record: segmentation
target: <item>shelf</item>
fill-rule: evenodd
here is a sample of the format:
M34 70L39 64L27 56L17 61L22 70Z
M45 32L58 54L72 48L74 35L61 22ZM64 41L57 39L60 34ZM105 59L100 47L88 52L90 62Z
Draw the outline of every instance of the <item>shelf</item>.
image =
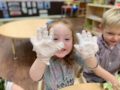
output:
M110 9L110 8L115 7L111 5L107 5L95 4L89 3L87 4L86 13L86 18L85 22L86 24L86 28L91 29L89 30L94 30L94 32L99 30L97 29L100 28L100 24L102 20L103 13Z
M86 16L86 18L99 22L103 21L101 20L103 19L99 17L94 15L88 15L90 16Z
M88 3L88 6L94 7L105 8L111 8L115 6L112 5L105 5L101 4L103 5L99 4L96 4Z
M93 30L90 32L94 35L99 36L102 34L100 32Z

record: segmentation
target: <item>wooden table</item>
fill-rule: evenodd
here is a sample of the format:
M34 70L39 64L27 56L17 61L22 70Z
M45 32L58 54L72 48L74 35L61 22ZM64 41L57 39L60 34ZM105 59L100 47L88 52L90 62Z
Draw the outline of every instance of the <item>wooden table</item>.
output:
M9 22L0 26L0 34L7 37L11 38L12 42L12 50L14 57L14 59L16 59L16 55L15 44L15 40L13 40L17 38L18 39L26 39L31 37L35 35L36 33L37 28L38 28L46 24L49 20L50 19L26 19L28 20L24 19L26 20L20 20Z
M100 84L96 83L87 83L83 84L76 84L72 86L70 86L60 89L61 90L104 90L101 86Z

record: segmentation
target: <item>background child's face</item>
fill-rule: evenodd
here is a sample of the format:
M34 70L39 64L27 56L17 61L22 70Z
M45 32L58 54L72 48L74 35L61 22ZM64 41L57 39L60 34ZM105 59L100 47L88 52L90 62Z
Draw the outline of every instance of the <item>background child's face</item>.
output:
M108 45L112 47L113 46L117 45L116 44L120 42L120 28L108 28L106 29L105 29L102 31L104 39Z
M64 44L64 48L56 53L55 56L57 56L59 58L63 58L71 52L73 45L73 39L71 30L65 25L61 23L57 23L59 24L55 24L51 29L55 30L54 31L54 41L57 42L63 42Z

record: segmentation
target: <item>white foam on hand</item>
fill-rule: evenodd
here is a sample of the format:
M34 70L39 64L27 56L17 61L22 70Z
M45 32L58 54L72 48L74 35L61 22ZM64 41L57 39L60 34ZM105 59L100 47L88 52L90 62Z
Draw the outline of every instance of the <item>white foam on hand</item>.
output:
M37 32L37 36L32 38L31 37L31 42L33 45L33 49L37 54L37 58L42 58L40 57L48 58L52 57L55 53L63 48L64 48L64 43L62 42L54 42L53 37L54 39L54 30L50 30L50 32L48 32L47 27L42 27L38 29ZM47 64L49 62L48 60Z
M82 33L76 33L79 43L80 44L75 44L74 46L79 53L84 57L82 58L86 58L91 57L96 55L94 54L98 51L97 38L96 36L92 36L90 32L85 32L87 31L83 30Z

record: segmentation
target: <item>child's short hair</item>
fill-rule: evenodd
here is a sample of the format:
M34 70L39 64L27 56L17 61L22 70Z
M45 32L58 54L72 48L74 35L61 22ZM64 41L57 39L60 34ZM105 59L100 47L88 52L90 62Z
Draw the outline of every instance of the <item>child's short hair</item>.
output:
M112 8L108 10L103 14L102 23L101 24L102 28L109 28L107 27L111 28L115 28L120 27L120 8L115 7L113 8Z

